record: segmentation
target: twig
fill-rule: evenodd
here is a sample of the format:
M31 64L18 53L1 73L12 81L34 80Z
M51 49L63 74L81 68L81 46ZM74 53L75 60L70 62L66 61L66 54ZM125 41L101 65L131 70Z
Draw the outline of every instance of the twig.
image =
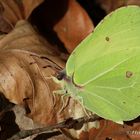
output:
M67 120L57 124L41 128L34 129L28 130L23 130L14 135L10 138L7 140L19 140L35 134L37 134L45 132L49 132L56 129L68 128L66 129L74 128L80 123L85 124L83 123L92 122L100 119L100 117L96 115L92 115L92 116L89 117L91 118L84 117L76 119L73 119L71 118Z

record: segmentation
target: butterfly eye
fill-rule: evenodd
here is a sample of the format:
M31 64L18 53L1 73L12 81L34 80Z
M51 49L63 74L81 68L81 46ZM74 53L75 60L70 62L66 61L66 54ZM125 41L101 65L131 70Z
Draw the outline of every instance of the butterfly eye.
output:
M66 75L66 74L65 70L61 70L63 71L58 72L57 79L59 80L63 80Z

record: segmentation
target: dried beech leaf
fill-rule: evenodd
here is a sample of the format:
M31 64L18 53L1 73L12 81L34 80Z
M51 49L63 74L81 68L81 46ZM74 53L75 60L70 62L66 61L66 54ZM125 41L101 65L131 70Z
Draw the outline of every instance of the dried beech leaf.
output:
M60 61L58 57L54 56L57 54L58 56L58 53L54 53L46 43L39 35L37 35L30 25L23 21L21 21L12 32L5 36L0 42L0 50L1 48L0 54L1 68L0 73L1 73L0 77L1 81L0 86L1 90L10 101L16 104L22 104L26 100L30 102L31 102L31 114L35 114L37 107L39 112L41 107L39 104L45 104L49 100L50 101L48 107L46 104L46 107L50 108L53 103L53 96L50 92L50 88L48 83L52 83L51 76L53 75L64 66L63 62ZM38 107L36 106L34 109L33 105L34 107L37 101L38 103ZM56 88L52 86L53 90ZM54 64L58 62L60 64ZM48 113L50 113L48 108ZM46 113L46 108L45 111Z
M4 11L3 12L3 16L5 16L5 17L11 24L15 24L17 21L18 20L23 19L23 14L22 16L20 8L16 1L12 0L1 0L0 2L3 7Z
M11 31L13 27L13 25L9 23L10 22L6 20L3 15L4 9L2 5L1 4L0 2L0 31L4 33L7 33Z
M64 15L54 26L54 30L57 34L60 39L64 44L68 51L68 52L72 52L75 47L90 33L93 31L93 25L91 20L86 12L80 5L77 1L73 0L68 0L68 6L66 11Z
M0 82L0 92L2 92L9 101L15 104L22 105L26 110L26 115L32 119L33 121L46 126L52 124L57 124L57 123L65 120L70 117L77 118L85 116L85 112L79 103L71 98L66 96L62 99L61 95L52 93L60 89L61 89L61 84L54 82L54 77L58 71L64 68L64 62L60 59L61 53L55 50L53 45L52 46L45 40L34 31L30 24L25 21L19 21L16 26L14 30L0 39ZM81 130L76 130L72 129L68 131L69 130L63 130L70 135L75 138L79 138L80 132L84 130L88 132L88 129L92 127L96 127L96 123L94 122L90 125L85 123Z
M40 4L44 1L42 0L1 0L0 3L0 31L7 33L11 31L14 27L17 22L18 21L22 19L27 19L30 15L33 10Z
M109 13L114 10L120 7L128 5L139 5L140 7L140 1L138 0L96 0L106 12L107 13Z
M87 35L93 31L93 24L90 18L86 12L80 5L76 0L58 0L60 1L52 0L48 0L50 1L46 1L39 7L34 11L31 17L33 23L36 24L40 31L46 35L47 39L56 44L56 43L60 46L62 46L62 43L70 53Z
M140 123L138 122L132 124L134 125L125 125L127 124L122 125L115 123L111 121L103 120L101 120L99 124L100 124L98 128L93 128L88 131L90 132L85 132L83 131L80 135L80 140L86 140L84 139L93 140L93 138L99 140L111 139L116 140L131 140L129 139L135 140L139 140L140 138L139 132L140 130ZM136 121L135 119L134 123Z
M24 9L24 18L27 19L35 8L41 4L44 0L22 0L23 5Z

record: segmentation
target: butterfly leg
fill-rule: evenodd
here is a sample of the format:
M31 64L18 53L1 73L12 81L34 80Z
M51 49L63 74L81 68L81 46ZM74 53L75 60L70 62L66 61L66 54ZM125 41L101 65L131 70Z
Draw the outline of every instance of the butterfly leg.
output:
M54 102L53 106L57 105L56 104L56 99L55 95L61 95L65 93L65 90L57 90L53 91L53 104Z
M88 118L90 118L90 114L89 113L84 106L83 98L79 96L77 96L78 101L81 101L79 102L85 114Z
M64 94L61 96L62 106L59 111L59 114L66 108L69 102L70 98L69 94L67 93L68 94ZM65 96L69 96L68 97L65 102L64 99Z

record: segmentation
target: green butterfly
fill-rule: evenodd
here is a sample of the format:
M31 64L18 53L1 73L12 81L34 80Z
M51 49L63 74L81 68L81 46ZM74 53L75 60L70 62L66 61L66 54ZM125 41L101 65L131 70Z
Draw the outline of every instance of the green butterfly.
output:
M75 98L79 100L83 104L85 108L101 117L117 122L118 121L126 121L131 120L139 116L140 112L140 7L136 6L129 6L118 9L105 17L98 25L92 33L83 41L77 47L70 56L66 64L66 75L63 79L69 93L73 93Z

